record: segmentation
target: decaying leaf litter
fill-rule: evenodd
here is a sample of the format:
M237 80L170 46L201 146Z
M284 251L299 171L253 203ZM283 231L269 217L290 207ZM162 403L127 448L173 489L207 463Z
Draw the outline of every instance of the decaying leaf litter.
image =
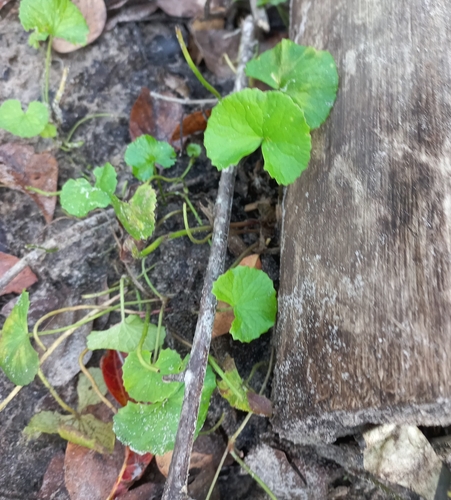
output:
M123 17L112 31L103 33L94 45L75 51L69 56L55 56L50 79L56 86L61 77L61 65L70 61L70 74L59 107L62 119L62 130L68 133L77 120L90 114L109 113L116 115L86 122L71 139L85 143L68 154L55 152L59 172L58 185L108 161L112 163L123 183L128 171L122 160L124 150L129 141L144 131L162 137L172 130L171 139L185 136L191 122L181 121L180 111L151 96L148 88L170 96L194 99L210 98L193 77L182 59L173 29L176 21L157 12L158 18L136 23L139 8L135 8L132 25ZM96 230L82 234L79 240L63 253L47 253L44 262L36 267L39 281L30 291L36 299L30 320L35 321L45 313L67 304L82 303L81 294L100 290L128 270L136 272L125 244L120 249L121 264L111 229L117 229L111 221ZM186 239L178 239L156 251L147 264L156 265L151 274L153 283L160 292L171 296L165 315L168 345L186 353L170 332L190 340L194 328L203 273L209 247L194 245ZM56 410L54 404L37 383L22 391L9 408L21 415L21 419L11 419L4 431L5 449L2 483L6 481L8 495L34 495L39 489L47 463L65 444L56 438L47 436L37 441L24 442L19 434L36 410ZM241 229L230 238L228 265L250 245L261 252L269 236L271 250L262 254L263 267L273 279L277 279L277 230L274 214L278 191L263 172L260 157L256 154L239 174L233 205L233 222L250 221L251 230ZM43 244L52 236L57 240L73 223L56 207L55 222L48 227L44 226L39 208L27 195L2 188L2 231L5 248L13 255L24 256L26 243ZM11 71L4 74L6 98L16 96L18 85L34 100L41 93L36 77L30 78L28 71L33 66L38 75L42 68L41 60L26 44L26 38L17 22L17 10L14 2L1 22L5 27L2 37L7 43L6 60ZM234 344L228 337L223 337L212 347L219 360L230 354L244 376L256 362L269 359L269 335L249 348ZM231 39L237 35L237 26L233 24L233 6L226 6L223 26L213 23L201 30L193 23L184 33L192 32L199 58L204 58L208 68L223 78L231 70L225 63L216 69L205 53L218 31L227 28ZM209 215L208 205L215 199L218 175L204 159L194 166L188 181L193 201ZM223 470L219 485L223 498L261 498L259 490L248 476L239 476L239 468L230 461ZM245 451L256 448L263 433L271 440L267 421L253 418L237 443L237 448ZM185 1L183 13L171 2L164 2L168 15L193 17L204 14L203 8ZM72 498L82 498L88 482L76 474L69 480L66 476L66 487ZM52 382L70 402L76 402L74 366L71 385L54 376ZM228 408L222 427L222 435L234 433L240 421L240 414ZM215 396L206 427L212 427L226 408L220 398ZM130 108L142 95L148 108L143 117L129 120ZM203 498L212 477L211 471L198 479L197 489L190 493L196 498ZM226 94L231 90L232 80L218 79L204 68L205 74ZM169 198L160 215L176 210L180 205ZM179 228L180 219L166 222L161 228L168 232ZM162 478L152 466L148 474L153 480L152 487L162 483ZM4 315L11 309L13 296L9 293L2 301ZM33 141L37 152L45 152L47 145L42 141ZM105 482L102 469L93 479L102 488ZM66 470L74 470L70 456L66 453ZM35 481L25 481L34 463ZM209 31L206 44L197 31ZM151 490L148 482L141 486L149 497ZM10 135L2 134L2 143L10 144ZM332 478L325 473L321 479L326 486ZM185 113L200 111L198 107L185 108ZM97 366L100 359L94 355L90 365ZM60 356L57 362L66 366L67 360ZM19 441L23 451L19 453L14 446ZM30 394L37 403L29 408ZM182 173L184 166L178 165L176 175ZM124 11L138 6L124 4ZM105 23L103 16L97 16L97 23ZM225 445L223 438L213 451ZM208 108L204 108L203 119L208 118ZM111 315L110 324L117 323L117 318ZM265 226L265 235L259 230L259 226ZM54 328L56 323L49 321L49 328ZM235 60L232 45L230 59ZM246 213L245 206L255 209ZM133 491L123 498L132 498ZM30 64L27 71L21 66ZM174 121L168 124L168 115ZM147 10L145 16L154 15ZM5 394L9 387L5 381Z

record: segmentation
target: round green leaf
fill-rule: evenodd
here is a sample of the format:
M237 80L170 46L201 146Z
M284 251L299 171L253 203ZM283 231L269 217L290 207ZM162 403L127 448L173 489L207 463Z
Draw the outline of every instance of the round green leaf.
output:
M276 293L271 280L263 271L245 266L239 266L220 276L213 286L213 293L218 299L232 306L235 317L230 332L233 338L242 342L249 342L257 338L275 324L277 305Z
M70 0L21 0L19 10L19 17L23 27L26 31L35 30L35 32L30 35L29 44L37 48L39 41L46 40L49 35L54 37L61 38L69 42L82 45L86 43L89 29L83 16L78 8Z
M311 143L309 128L305 120L303 113L291 98L279 92L272 91L264 93L257 89L246 89L246 90L232 94L223 99L213 110L205 134L205 144L207 155L215 166L220 170L236 164L244 157L253 152L261 145L264 159L264 168L280 184L290 184L307 168L310 157Z
M135 177L143 182L147 180L155 173L155 165L157 164L165 168L171 167L175 162L176 154L173 148L166 142L160 141L149 135L143 135L139 137L127 147L124 160L127 164L132 167L132 172Z
M63 186L60 196L60 201L63 209L70 214L79 217L84 217L91 211L97 208L106 208L111 202L109 195L100 189L92 186L90 184L85 178L80 178L75 180L73 179L68 180Z
M28 138L38 135L45 130L49 119L49 114L47 106L41 102L35 101L30 103L26 112L24 114L20 101L14 99L5 101L0 107L0 128L1 128L19 137Z
M18 386L23 386L32 382L39 369L39 358L37 353L32 346L28 334L27 316L29 305L28 293L23 291L18 301L5 321L3 328L0 335L0 366L11 381Z
M116 189L117 183L117 176L114 168L111 164L107 162L103 167L96 167L93 172L95 179L96 177L95 187L100 189L104 192L109 195L113 195Z
M307 122L311 129L319 127L326 119L335 100L338 86L338 75L334 59L328 51L319 51L311 47L300 46L288 39L283 39L277 46L261 55L247 64L246 69L246 75L262 81L274 89L280 90L290 96L303 111Z
M158 373L150 371L141 364L135 351L129 354L126 359L123 368L123 378L124 386L131 398L137 401L154 403L163 401L179 390L183 384L179 382L167 382L163 381L163 376L168 374L179 373L183 368L183 364L179 355L176 351L169 349L164 349L160 353L155 366L161 370ZM150 362L151 354L149 351L143 351L143 357L146 362Z

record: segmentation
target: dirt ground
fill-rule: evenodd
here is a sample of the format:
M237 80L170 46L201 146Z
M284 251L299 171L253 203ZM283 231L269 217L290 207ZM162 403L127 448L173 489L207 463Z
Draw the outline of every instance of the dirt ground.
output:
M167 78L172 75L186 84L191 99L211 97L192 74L184 60L173 30L182 20L159 14L156 20L124 23L105 33L93 44L67 55L54 54L51 70L51 87L53 95L59 84L63 64L69 66L70 72L60 105L62 112L61 135L65 135L79 119L93 113L110 113L116 116L90 120L79 128L73 140L85 142L81 147L65 152L54 148L51 141L43 139L18 140L0 130L0 145L15 142L30 144L39 152L51 150L59 163L58 190L66 180L88 173L92 167L110 162L118 172L119 188L134 181L123 159L125 148L130 143L129 113L143 86L158 92L170 91ZM43 435L38 440L26 441L21 432L37 411L59 409L41 383L36 381L22 389L0 417L0 499L73 499L60 480L43 486L44 475L52 459L61 464L66 442L54 435ZM51 253L34 269L39 281L30 288L30 325L47 312L68 305L84 303L81 295L100 291L116 282L127 270L120 258L117 244L109 227L101 226L88 234L82 234L76 243L59 252ZM280 493L280 498L387 498L375 485L346 474L340 466L330 461L315 458L308 450L291 457L288 445L278 442L267 419L253 417L237 442L237 448L257 463L284 464L278 470L282 483L293 483L293 488ZM209 249L208 244L194 245L185 237L162 245L147 261L153 285L162 293L172 296L163 320L168 333L167 344L185 354L188 350L176 340L173 333L190 341L193 337L199 300ZM241 243L248 247L263 236L271 239L268 251L261 256L264 269L278 285L279 258L277 253L279 224L274 210L280 194L277 187L262 170L258 155L252 155L238 176L233 207L232 222L258 218L263 231L241 235ZM0 10L0 100L17 98L26 103L40 97L45 54L43 47L37 51L26 44L28 36L19 25L16 3ZM22 258L28 251L26 244L39 245L76 223L57 206L53 222L48 226L35 203L23 193L0 186L0 250ZM272 336L268 333L249 345L239 344L224 336L213 343L213 351L219 358L230 353L244 379L256 362L269 360ZM74 402L77 368L73 350L77 357L88 331L79 331L72 345L46 368L61 396L69 403ZM220 499L257 499L266 497L253 480L230 460L223 469L218 482ZM214 203L219 175L202 153L189 175L190 199L197 208ZM211 428L225 410L225 419L217 435L221 448L245 415L229 408L218 395L214 395L205 427ZM201 67L207 78L225 94L232 89L233 79L219 79ZM177 197L169 197L166 204L159 204L158 218L181 207ZM0 296L1 323L10 310L16 294ZM157 235L183 227L181 215L159 227ZM4 399L14 386L0 373L0 400ZM271 201L259 211L246 212L243 207L264 199ZM152 465L145 477L161 485L163 479ZM171 175L180 175L186 166L187 157L182 155ZM118 321L118 315L112 314L108 320L94 324L96 330ZM240 251L231 247L226 264L232 264ZM100 355L93 355L89 366L98 366ZM263 381L264 374L259 372L255 379L256 387ZM132 271L139 275L139 270L132 261L128 263ZM200 107L184 107L185 115ZM278 448L279 455L274 455L268 445ZM75 320L67 317L66 324Z

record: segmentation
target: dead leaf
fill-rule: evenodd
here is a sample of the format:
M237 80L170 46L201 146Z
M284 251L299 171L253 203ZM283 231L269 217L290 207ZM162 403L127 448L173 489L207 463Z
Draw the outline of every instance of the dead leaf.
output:
M0 10L7 4L12 0L0 0Z
M157 0L157 6L161 9L167 14L174 17L183 17L192 18L203 14L204 9L206 0Z
M134 140L138 137L144 134L148 134L162 141L169 141L172 133L177 124L179 124L183 113L182 107L179 103L175 103L152 98L149 89L144 87L134 104L131 110L129 128L131 139Z
M0 290L0 296L10 293L15 293L19 294L26 289L38 281L38 279L28 265L24 270L19 273L7 286ZM12 255L0 252L0 278L21 259Z
M11 143L0 146L0 182L11 188L24 192L33 199L42 212L47 223L51 222L56 204L56 196L50 197L42 196L27 190L26 187L31 186L39 189L43 191L53 192L57 190L58 167L56 159L49 153L43 153L39 154L35 153L32 147L21 145L17 143Z
M248 391L246 394L250 409L255 414L268 417L271 417L273 412L272 404L270 400L264 396L258 394L252 391Z
M187 137L195 133L199 132L203 132L206 128L207 124L207 120L211 114L211 110L207 110L203 111L197 111L189 115L184 118L182 124L182 128L183 138ZM176 127L172 134L171 138L171 142L175 142L180 140L180 121Z
M220 79L225 79L235 75L226 62L224 55L225 53L229 57L230 61L235 62L237 58L241 34L241 30L230 31L222 29L212 29L207 25L197 23L193 23L190 27L190 32L193 38L195 44L203 58L208 69Z
M217 310L215 316L213 328L212 333L212 338L215 338L221 335L225 334L229 332L233 321L235 318L233 311L230 309L230 305L222 301L218 301ZM260 258L258 254L253 254L244 258L243 258L239 264L241 266L245 266L258 269L261 269L262 267ZM225 311L221 311L222 308Z
M152 3L150 4L144 4L127 6L122 9L115 15L109 19L105 27L105 31L109 31L115 28L117 24L127 22L131 22L147 20L157 9L158 7L156 4ZM120 2L112 8L118 8L127 2Z
M125 450L125 456L123 464L118 476L108 498L108 500L121 496L137 481L141 478L153 458L153 454L149 453L141 455L134 452L127 446Z
M170 73L166 73L163 77L164 84L171 90L175 92L184 98L188 98L190 94L190 91L185 80L185 79Z
M52 500L58 498L68 498L68 494L64 482L64 452L58 452L51 460L44 475L43 482L38 494L37 500Z
M199 469L206 466L211 463L213 459L213 455L209 454L201 453L193 451L191 455L189 468L192 469L194 468ZM170 451L161 456L156 456L156 461L158 468L162 474L166 477L168 476L170 463L171 463L173 451Z
M107 13L104 0L73 0L73 2L80 10L88 25L89 31L86 45L88 45L94 41L100 36L104 29L107 17ZM73 44L62 39L55 38L52 44L52 48L59 53L69 53L79 49L83 46Z

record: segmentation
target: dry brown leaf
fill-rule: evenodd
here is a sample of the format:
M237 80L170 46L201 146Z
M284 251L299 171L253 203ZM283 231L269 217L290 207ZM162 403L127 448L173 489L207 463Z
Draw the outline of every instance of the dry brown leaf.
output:
M104 0L73 0L73 2L80 10L87 23L89 30L87 41L87 45L93 42L101 35L105 26L107 17L107 12ZM62 39L55 38L52 44L52 48L56 51L62 53L70 53L82 47L82 46L73 44Z
M203 14L204 9L206 0L157 0L157 6L161 9L167 14L174 17L183 17L192 18Z
M183 119L182 127L183 131L183 138L187 137L193 134L198 132L202 132L206 129L208 117L211 115L211 110L206 110L204 111L197 111L187 116ZM178 123L171 137L171 142L180 141L180 123Z
M230 305L222 301L218 301L217 310L215 316L213 328L212 333L212 338L215 338L221 335L225 334L229 332L233 321L235 318L234 314L232 310L230 310ZM261 269L262 267L260 258L258 254L253 254L243 258L238 265L257 269ZM225 309L225 311L221 311L221 309Z
M38 494L37 500L52 500L58 498L66 498L67 494L64 483L64 452L58 452L51 460L46 470L41 488Z
M155 4L142 4L136 5L127 6L122 9L115 15L109 19L105 27L105 31L109 31L113 29L119 23L142 21L147 19L157 10L158 6ZM116 7L113 8L117 8L122 5L122 3Z
M38 279L28 265L24 270L19 273L7 286L0 290L0 296L10 293L15 293L19 294L26 289L38 281ZM0 252L0 277L1 277L20 260L15 256Z
M0 182L9 187L23 192L30 196L38 206L42 212L47 223L51 222L56 204L56 197L48 197L42 196L27 190L26 186L32 186L44 191L54 192L57 188L58 166L56 159L48 153L35 154L33 148L15 143L10 143L0 146Z
M194 468L199 469L206 466L212 462L213 458L213 454L207 454L193 451L191 455L190 462L190 469ZM170 451L161 456L156 456L155 458L158 468L162 474L166 477L168 476L170 464L172 459L173 451Z
M219 78L224 79L233 76L233 72L226 62L224 55L225 53L229 57L230 61L235 62L237 58L239 45L241 34L240 30L230 31L222 29L210 29L208 25L197 22L190 25L190 32L193 38L194 43L202 56L208 69Z
M149 89L144 87L134 104L131 110L129 128L131 139L134 140L141 135L148 134L159 140L165 141L169 141L176 125L180 123L183 111L181 104L155 99L151 97Z

